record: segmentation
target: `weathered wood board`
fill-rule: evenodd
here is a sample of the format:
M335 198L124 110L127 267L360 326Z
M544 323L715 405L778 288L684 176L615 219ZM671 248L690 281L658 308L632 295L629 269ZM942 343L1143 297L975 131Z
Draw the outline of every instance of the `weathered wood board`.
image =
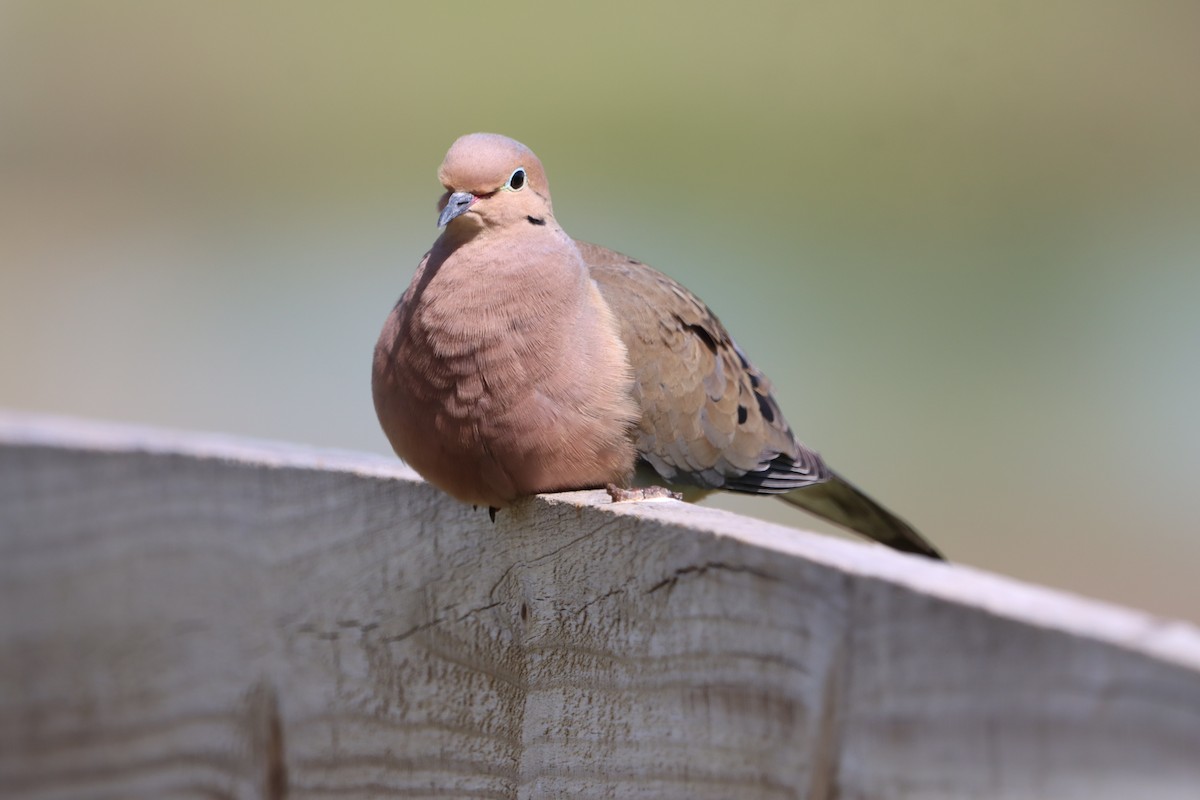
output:
M1200 636L1194 628L981 573L674 502L611 505L599 491L535 498L489 522L487 514L453 502L389 459L7 413L0 415L0 796L7 798L788 798L888 800L892 798L1200 798Z

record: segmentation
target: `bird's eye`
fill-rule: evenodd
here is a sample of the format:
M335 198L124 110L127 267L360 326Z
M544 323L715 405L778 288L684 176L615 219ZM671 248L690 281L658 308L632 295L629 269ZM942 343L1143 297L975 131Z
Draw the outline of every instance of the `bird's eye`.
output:
M522 189L526 181L526 174L524 168L517 168L510 176L504 188L514 191Z

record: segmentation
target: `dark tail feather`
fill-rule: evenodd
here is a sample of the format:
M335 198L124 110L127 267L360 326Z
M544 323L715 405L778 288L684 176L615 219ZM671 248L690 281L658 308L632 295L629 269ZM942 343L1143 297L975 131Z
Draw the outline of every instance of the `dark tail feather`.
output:
M935 559L944 560L943 556L913 528L881 506L835 473L827 480L777 495L781 499L853 532L860 534L897 550L923 555Z

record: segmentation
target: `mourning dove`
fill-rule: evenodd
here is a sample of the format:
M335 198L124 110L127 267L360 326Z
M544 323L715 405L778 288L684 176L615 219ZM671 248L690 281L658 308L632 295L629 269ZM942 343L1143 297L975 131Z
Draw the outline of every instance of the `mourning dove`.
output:
M385 323L373 357L373 398L381 426L397 454L430 482L462 501L498 509L525 495L573 489L628 486L637 474L661 484L692 487L694 495L716 490L775 495L836 524L902 551L942 557L920 534L832 471L817 453L798 441L776 403L767 377L754 366L705 304L670 277L620 253L571 239L555 220L543 165L530 149L504 135L477 133L458 138L441 164L440 234Z

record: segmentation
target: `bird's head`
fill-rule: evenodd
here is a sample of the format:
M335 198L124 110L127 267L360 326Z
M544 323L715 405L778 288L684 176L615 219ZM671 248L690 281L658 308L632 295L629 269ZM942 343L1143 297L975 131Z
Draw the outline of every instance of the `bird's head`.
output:
M548 184L541 162L531 150L519 142L498 134L474 133L460 137L450 148L439 170L439 179L447 191L439 201L439 226L466 225L482 228L503 227L516 224L543 225L553 217Z

